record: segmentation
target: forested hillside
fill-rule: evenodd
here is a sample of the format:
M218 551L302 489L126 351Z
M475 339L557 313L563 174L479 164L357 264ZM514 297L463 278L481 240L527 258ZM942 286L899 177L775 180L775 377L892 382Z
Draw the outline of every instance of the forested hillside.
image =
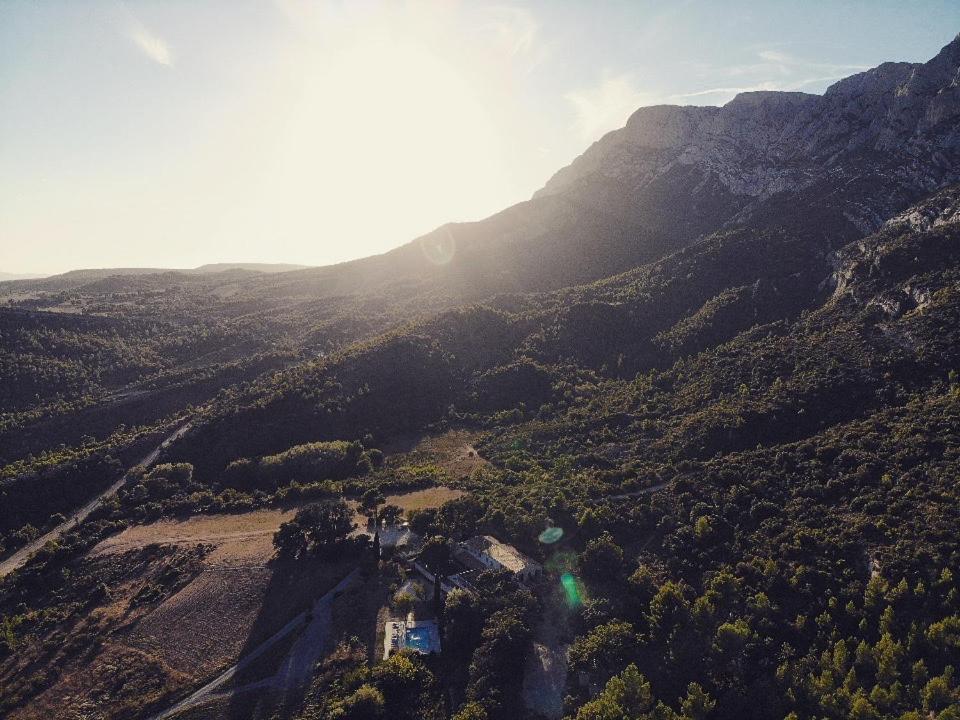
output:
M350 532L351 512L376 513L394 491L439 488L456 496L438 507L415 508L406 515L442 574L446 540L494 534L544 564L547 578L531 592L500 575L479 574L474 591L433 600L449 621L442 660L401 653L382 663L369 638L352 636L311 668L311 689L295 703L236 717L322 718L443 718L502 720L524 717L523 664L546 613L566 666L562 713L578 720L633 718L960 718L960 260L960 36L928 63L888 63L838 82L823 95L746 92L722 108L645 107L553 178L534 198L480 222L449 225L385 255L335 266L266 273L235 267L222 272L93 273L0 285L0 555L53 528L155 446L159 465L135 469L90 517L0 582L0 708L26 718L84 653L97 654L95 628L123 634L189 582L212 547L147 546L114 567L87 554L100 542L134 523L254 511L293 513L277 530L278 557L254 568L270 572L272 597L294 595L321 560L353 563L396 597L403 580ZM89 701L112 718L142 717L169 705L195 685L151 658L131 661L132 680ZM450 460L412 450L420 440L456 434L470 472L453 473ZM123 613L109 604L128 591L133 599Z

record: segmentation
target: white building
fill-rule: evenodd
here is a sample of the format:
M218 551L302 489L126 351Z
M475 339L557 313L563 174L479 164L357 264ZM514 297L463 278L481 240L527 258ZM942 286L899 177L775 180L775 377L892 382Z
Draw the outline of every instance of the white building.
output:
M502 542L492 536L487 535L473 537L460 545L460 549L471 558L485 567L494 570L505 569L512 573L519 579L523 581L529 581L539 576L543 569L540 564L529 558L512 546Z

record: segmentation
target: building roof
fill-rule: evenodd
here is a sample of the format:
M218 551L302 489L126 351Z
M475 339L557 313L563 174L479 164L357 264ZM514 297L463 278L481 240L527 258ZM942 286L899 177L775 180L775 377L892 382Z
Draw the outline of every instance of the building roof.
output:
M514 573L519 573L532 568L540 568L539 564L529 558L512 546L503 542L492 536L486 535L484 536L476 536L466 541L464 545L473 552L485 554L497 561L500 565Z

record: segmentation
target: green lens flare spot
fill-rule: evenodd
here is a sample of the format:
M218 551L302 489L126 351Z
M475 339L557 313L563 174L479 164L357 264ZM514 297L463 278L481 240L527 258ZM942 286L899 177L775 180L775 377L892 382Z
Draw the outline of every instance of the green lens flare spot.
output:
M569 607L574 608L579 607L582 602L577 580L571 573L564 573L561 577L561 582L565 595L566 601Z
M562 528L556 527L549 527L539 534L539 541L544 544L554 544L562 538L564 533Z

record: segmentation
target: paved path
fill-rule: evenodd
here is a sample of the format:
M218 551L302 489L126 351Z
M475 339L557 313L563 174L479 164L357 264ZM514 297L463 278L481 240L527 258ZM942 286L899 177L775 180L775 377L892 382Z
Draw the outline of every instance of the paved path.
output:
M279 693L280 698L285 700L312 676L314 666L328 646L330 638L331 607L334 600L355 581L359 571L355 568L331 590L314 602L311 621L307 622L307 612L302 612L293 618L277 632L244 657L213 680L173 706L151 717L150 720L165 720L179 713L202 704L222 695L227 695L256 688L271 687ZM303 626L303 630L277 672L273 677L221 692L221 688L283 638Z
M115 495L126 482L129 476L129 472L78 510L74 511L72 517L20 549L0 563L0 579L23 566L29 559L49 541L56 540L69 530L75 527L93 512L107 499ZM160 452L166 445L182 436L190 426L189 422L175 431L142 459L139 465L148 466L155 462Z

